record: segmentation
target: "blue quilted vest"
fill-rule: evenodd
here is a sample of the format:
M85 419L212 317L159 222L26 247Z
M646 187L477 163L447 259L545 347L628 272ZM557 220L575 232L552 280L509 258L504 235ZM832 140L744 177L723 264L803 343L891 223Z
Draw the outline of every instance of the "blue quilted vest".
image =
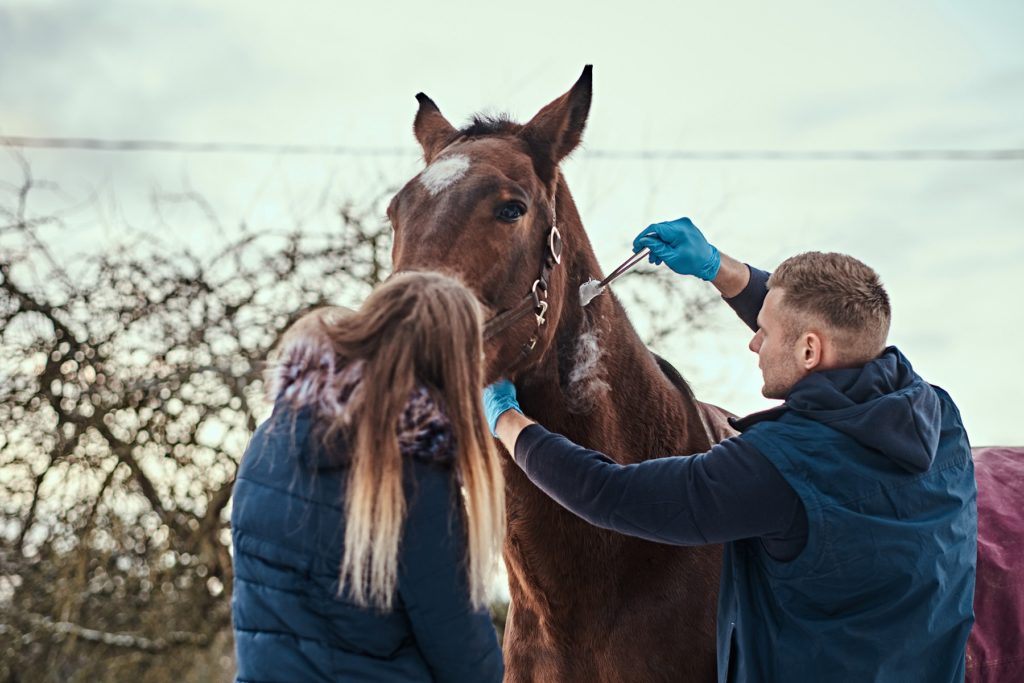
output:
M235 486L231 518L235 577L232 605L235 641L238 654L237 683L311 683L334 681L390 683L501 681L503 673L502 655L487 610L471 610L462 566L465 538L457 505L458 487L445 448L426 436L410 447L404 462L408 510L399 556L399 573L395 608L390 613L355 605L338 585L345 533L344 499L347 488L347 464L342 452L328 452L313 433L314 415L308 408L297 412L279 401L273 417L258 428L245 452Z
M801 555L787 563L773 560L756 538L726 544L718 616L719 680L723 682L920 682L943 683L964 680L965 645L972 625L977 531L976 490L969 444L957 408L945 392L922 381L898 351L891 347L874 368L817 373L795 387L783 408L738 423L742 437L770 460L806 505L809 535ZM866 377L858 372L881 373L879 377Z

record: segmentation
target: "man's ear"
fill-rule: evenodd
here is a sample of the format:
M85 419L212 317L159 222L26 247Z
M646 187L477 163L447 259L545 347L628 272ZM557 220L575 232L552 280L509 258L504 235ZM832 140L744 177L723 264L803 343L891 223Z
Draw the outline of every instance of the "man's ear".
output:
M801 367L808 372L820 369L825 359L824 339L818 332L805 332L801 338L800 359Z

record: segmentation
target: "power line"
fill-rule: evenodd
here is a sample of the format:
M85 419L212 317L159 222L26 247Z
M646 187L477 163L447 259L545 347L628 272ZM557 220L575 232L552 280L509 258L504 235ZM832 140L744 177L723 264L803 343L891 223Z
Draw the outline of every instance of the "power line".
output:
M304 155L378 156L407 156L419 154L414 148L388 147L363 147L320 145L294 145L258 143L186 142L162 140L144 140L3 136L0 140L4 146L13 147L81 150L90 151L127 152L229 153Z
M588 158L618 160L740 161L1024 161L1024 148L1002 149L920 149L872 150L858 149L814 150L750 149L736 150L715 149L709 150L582 150L580 154ZM234 153L247 154L395 157L420 155L420 151L411 147L361 147L337 145L297 145L258 143L188 142L164 140L148 140L6 136L0 138L0 144L8 147L58 149L110 152Z

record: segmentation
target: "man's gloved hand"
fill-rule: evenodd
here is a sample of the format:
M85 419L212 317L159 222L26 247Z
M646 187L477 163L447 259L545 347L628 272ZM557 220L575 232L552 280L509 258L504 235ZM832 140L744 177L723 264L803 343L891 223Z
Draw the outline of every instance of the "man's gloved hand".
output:
M717 249L709 244L701 232L689 218L680 218L673 221L657 223L648 226L633 240L633 252L638 252L646 247L650 248L649 261L657 266L663 262L676 273L696 276L707 281L713 280L717 274L720 266L720 255Z
M506 379L502 379L484 388L483 393L483 402L486 416L492 435L496 436L496 426L499 416L510 409L522 412L517 400L515 386Z

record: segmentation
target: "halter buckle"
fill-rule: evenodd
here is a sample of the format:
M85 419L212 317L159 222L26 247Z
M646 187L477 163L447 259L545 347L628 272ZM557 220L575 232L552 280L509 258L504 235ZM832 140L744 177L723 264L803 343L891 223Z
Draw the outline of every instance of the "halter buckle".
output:
M537 305L537 309L535 315L537 322L538 327L543 326L546 322L546 313L548 309L548 301L541 300Z

